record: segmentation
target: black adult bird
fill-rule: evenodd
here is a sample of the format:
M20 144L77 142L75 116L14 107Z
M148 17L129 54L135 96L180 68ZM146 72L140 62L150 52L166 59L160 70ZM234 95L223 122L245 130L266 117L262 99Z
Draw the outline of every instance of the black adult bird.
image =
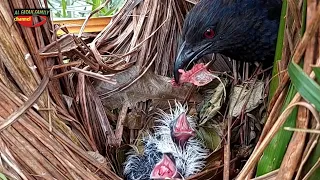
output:
M180 47L174 66L174 77L177 84L180 76L178 69L190 68L190 64L207 54L214 53L219 53L239 61L273 61L274 54L281 11L282 0L201 0L189 13L185 20L182 35L183 42Z

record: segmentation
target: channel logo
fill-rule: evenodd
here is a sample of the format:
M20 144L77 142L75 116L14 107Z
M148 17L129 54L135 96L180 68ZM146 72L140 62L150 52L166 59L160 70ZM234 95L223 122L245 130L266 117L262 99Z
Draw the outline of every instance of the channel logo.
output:
M15 9L14 12L14 21L18 22L21 25L27 27L38 27L42 25L47 22L47 18L51 17L50 16L50 10L48 9Z

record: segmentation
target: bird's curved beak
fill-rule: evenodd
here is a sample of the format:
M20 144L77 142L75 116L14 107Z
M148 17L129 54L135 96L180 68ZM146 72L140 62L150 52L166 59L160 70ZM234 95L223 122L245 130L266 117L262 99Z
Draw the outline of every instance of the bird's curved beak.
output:
M180 75L179 70L180 69L184 69L188 67L191 63L199 59L203 56L206 55L206 51L211 45L210 43L206 43L195 47L188 43L187 43L184 41L180 46L177 57L174 64L174 74L173 72L175 82L178 84L179 84Z
M168 155L164 154L161 160L156 164L151 173L150 178L151 179L156 180L160 180L175 178L179 177L179 175L177 171L176 165L175 164Z

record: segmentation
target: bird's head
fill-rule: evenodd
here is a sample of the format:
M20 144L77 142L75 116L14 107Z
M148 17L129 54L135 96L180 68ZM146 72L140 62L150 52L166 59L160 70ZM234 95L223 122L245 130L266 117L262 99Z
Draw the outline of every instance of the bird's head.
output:
M244 38L240 36L249 28L243 23L247 23L251 12L249 11L244 18L240 13L235 4L228 0L202 0L197 4L195 5L187 15L184 23L182 35L182 42L179 48L178 54L175 61L174 68L174 76L175 82L179 84L179 80L180 76L179 69L190 69L190 65L205 55L212 53L219 53L223 54L233 49L235 45L239 45ZM238 20L241 19L241 22Z
M195 136L195 128L196 124L195 123L195 119L191 116L189 116L185 113L187 113L187 107L178 102L175 103L176 107L173 109L171 109L171 113L169 114L161 110L159 110L160 112L160 116L157 121L159 125L155 126L156 132L158 136L171 138L173 141L179 145L184 146L186 141L188 141L190 138Z
M171 154L163 154L162 158L154 167L150 175L150 179L155 179L160 180L177 178L180 177L180 176L176 167L174 159Z

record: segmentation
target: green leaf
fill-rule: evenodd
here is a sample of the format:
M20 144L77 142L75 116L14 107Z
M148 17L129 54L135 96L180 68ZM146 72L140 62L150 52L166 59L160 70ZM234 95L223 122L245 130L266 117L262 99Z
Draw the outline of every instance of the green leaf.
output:
M7 180L6 176L4 174L0 173L0 180Z
M288 145L291 139L293 132L287 131L282 128L285 127L295 127L296 119L297 114L298 110L297 108L294 108L292 112L289 116L286 121L275 136L274 137L265 150L258 164L257 169L257 176L260 176L270 172L279 168L281 164ZM286 108L293 98L295 96L296 92L295 88L291 85L290 84L289 90L287 94L286 99L281 110L281 112L283 112L285 108Z
M316 78L319 82L320 80L320 67L313 67L313 70L316 76Z
M290 78L295 87L303 98L310 103L314 105L317 110L320 111L320 95L319 97L320 91L320 86L312 79L295 63L291 62L289 65L288 71L289 73Z
M66 0L62 0L61 2L62 10L62 15L63 17L67 17L67 4Z
M307 161L304 167L303 168L303 174L305 175L314 165L318 160L320 156L320 143L317 143L316 147L315 148L310 155L310 156ZM318 180L320 176L320 168L317 168L317 170L315 170L309 179L310 180Z
M279 77L275 75L279 74L279 69L278 65L282 58L283 44L285 43L283 43L285 31L286 12L287 6L287 0L283 0L282 9L281 14L279 27L277 41L275 54L274 61L273 65L274 64L272 72L272 76L274 77L271 82L270 85L269 95L268 100L270 101L272 98L278 86L279 82Z
M217 132L218 129L217 129L213 127L200 127L198 131L197 130L197 134L204 142L206 147L210 148L212 150L216 150L219 146L221 143L221 139Z
M286 151L287 146L290 140L293 133L283 130L283 127L287 126L288 127L294 127L295 125L297 112L297 108L295 108L290 115L282 127L269 144L265 150L258 164L256 173L258 177L259 176L270 172L280 167L283 157ZM273 78L270 84L269 95L268 99L270 103L270 101L274 95L275 92L279 85L279 77L275 75L279 74L279 69L278 65L282 58L283 44L284 37L286 24L285 25L286 18L287 4L287 0L283 0L278 33L276 49L274 60L273 73L272 71ZM287 94L286 99L280 112L282 112L290 102L296 93L296 91L292 85L290 85L289 90Z

